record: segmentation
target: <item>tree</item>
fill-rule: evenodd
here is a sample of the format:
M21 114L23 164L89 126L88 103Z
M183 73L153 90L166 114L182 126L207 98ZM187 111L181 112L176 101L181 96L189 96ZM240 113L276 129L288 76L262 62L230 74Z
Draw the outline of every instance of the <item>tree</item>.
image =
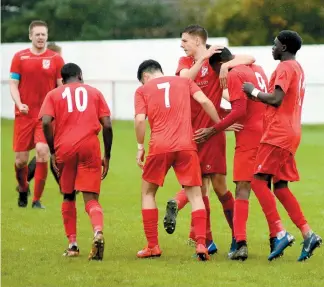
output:
M286 29L295 30L303 37L305 43L309 44L320 43L324 43L324 7L320 4L321 0L310 0L306 1L284 0L273 1L265 0L241 0L229 3L227 0L219 0L209 11L205 19L204 25L212 36L227 36L231 45L268 45L272 43L274 38L280 30Z
M48 23L50 32L50 39L59 41L76 40L95 40L118 39L147 38L157 38L178 36L177 29L175 23L177 18L171 4L171 6L159 1L146 1L94 0L90 1L86 0L31 0L27 1L15 0L2 2L2 12L6 14L5 19L2 23L2 42L9 42L28 41L27 27L31 21L40 18Z

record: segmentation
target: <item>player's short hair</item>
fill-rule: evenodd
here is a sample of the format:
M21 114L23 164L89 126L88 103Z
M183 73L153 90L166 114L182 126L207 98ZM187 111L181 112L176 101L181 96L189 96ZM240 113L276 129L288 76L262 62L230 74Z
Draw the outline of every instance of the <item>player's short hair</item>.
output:
M142 62L139 66L138 70L137 75L138 80L141 81L144 72L153 73L158 71L162 73L163 73L162 67L161 66L157 61L150 59L151 60L146 60Z
M61 52L61 47L59 46L54 42L49 42L47 45L47 47L48 49L58 53Z
M302 45L302 39L297 32L289 30L283 30L278 34L277 39L284 45L286 45L287 49L287 51L295 55Z
M82 74L82 72L81 68L77 65L73 63L68 63L64 65L61 70L61 74L63 81L64 82L65 82L71 78L76 77L77 77Z
M201 26L199 25L189 25L181 32L180 37L181 37L183 33L187 33L187 34L200 37L203 41L205 43L206 43L208 36L207 30Z
M35 20L31 22L29 26L29 33L31 33L34 27L39 27L37 26L46 27L48 30L48 26L46 22L41 20Z
M226 62L232 59L233 57L233 56L229 49L225 47L224 46L221 53L216 53L212 55L209 59L209 64L212 66L217 63L222 62Z

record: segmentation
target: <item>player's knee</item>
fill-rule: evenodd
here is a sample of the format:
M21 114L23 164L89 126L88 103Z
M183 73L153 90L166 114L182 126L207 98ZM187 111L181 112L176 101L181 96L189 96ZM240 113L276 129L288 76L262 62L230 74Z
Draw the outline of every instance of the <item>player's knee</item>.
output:
M221 196L227 193L227 191L226 176L224 175L217 174L212 176L212 182L213 188L215 192L218 196Z
M71 194L65 194L63 195L64 201L75 201L76 194L74 190Z
M21 168L27 165L28 161L28 152L24 153L16 153L15 160L15 165L19 168Z
M48 144L41 143L37 143L36 146L36 157L37 161L46 162L48 161L49 157L49 149L47 145Z
M249 198L250 193L251 189L251 185L250 182L237 182L236 185L235 198L237 199L241 199L248 200Z

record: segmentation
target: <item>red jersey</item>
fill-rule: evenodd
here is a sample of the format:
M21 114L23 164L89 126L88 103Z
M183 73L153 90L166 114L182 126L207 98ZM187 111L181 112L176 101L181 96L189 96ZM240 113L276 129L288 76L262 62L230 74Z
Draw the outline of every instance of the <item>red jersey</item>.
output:
M294 60L289 60L287 61L280 62L276 69L273 73L270 80L269 87L270 93L273 93L276 86L280 86L285 94L282 103L279 107L267 106L267 107L264 119L264 132L261 142L270 144L287 150L294 154L295 154L299 145L301 137L301 115L302 107L305 91L305 83L304 72L300 64Z
M202 66L197 75L194 81L201 89L207 97L211 100L215 107L218 112L220 112L220 107L222 96L222 89L220 85L219 76L214 72L212 68L209 64L209 60L207 59ZM205 113L200 104L193 100L191 101L192 117L192 123L194 130L201 128L205 128L211 126L215 124L211 118ZM179 75L181 70L186 69L190 69L195 63L193 57L181 57L179 60L178 67L175 75Z
M236 147L245 148L254 148L259 146L263 130L263 117L266 109L266 105L258 101L255 101L248 99L242 89L244 82L250 82L260 90L266 93L268 90L268 81L263 69L257 65L252 65L248 66L244 65L240 65L230 70L228 77L228 87L230 102L240 99L246 101L246 115L238 122L244 126L244 130L235 133L236 139Z
M190 99L192 95L201 89L190 79L173 76L166 76L158 78L152 80L137 89L135 95L135 114L143 114L147 115L151 130L151 136L149 144L149 155L185 150L196 150L196 145L193 140L193 133L191 121L191 112Z
M15 54L12 61L10 71L10 78L12 79L19 80L19 89L21 101L24 104L28 105L29 109L28 116L37 118L40 109L47 93L57 87L57 79L61 79L61 69L64 64L62 57L58 54L48 49L44 53L37 55L33 54L30 49L25 49ZM19 113L18 107L15 107L15 114Z
M63 161L70 157L84 141L99 133L101 128L99 119L105 116L110 116L110 110L103 96L99 90L88 85L80 83L70 83L57 88L48 93L41 108L39 115L40 118L45 115L52 116L55 120L55 129L54 133L55 153L58 161Z

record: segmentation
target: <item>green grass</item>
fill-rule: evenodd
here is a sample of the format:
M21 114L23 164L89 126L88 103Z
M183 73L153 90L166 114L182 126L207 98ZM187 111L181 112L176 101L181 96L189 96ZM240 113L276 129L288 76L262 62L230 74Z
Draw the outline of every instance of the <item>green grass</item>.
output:
M295 262L302 248L298 243L302 241L299 232L289 219L283 208L279 208L285 226L297 237L297 244L287 250L284 257L270 264L266 259L269 252L267 224L261 210L253 194L251 200L248 227L248 234L250 258L245 262L230 262L226 257L230 242L230 233L219 203L214 193L211 198L213 235L220 251L209 263L197 262L191 257L194 251L185 244L188 234L190 209L188 205L179 215L177 229L173 235L166 234L161 223L164 215L165 203L179 188L172 170L167 177L165 187L159 190L157 200L160 213L159 239L163 254L161 258L153 260L138 260L135 255L145 244L140 208L140 193L141 173L135 163L136 144L132 122L114 122L114 141L109 175L103 183L100 200L104 210L106 247L104 262L88 262L87 257L92 237L91 225L84 210L82 198L78 197L78 238L81 254L80 258L63 258L62 254L67 245L61 217L61 197L53 177L49 175L43 200L47 210L33 210L30 205L25 209L17 208L16 185L13 166L14 156L12 149L12 121L2 119L2 145L1 156L2 180L1 184L2 248L2 286L7 287L30 286L75 286L81 287L98 286L259 286L324 286L324 250L320 248L308 262L302 263ZM303 138L297 157L301 179L300 183L290 184L300 202L311 226L318 233L324 237L323 217L324 213L323 179L324 163L324 126L303 127ZM233 146L233 136L228 134L228 181L230 189L235 190L231 181Z

